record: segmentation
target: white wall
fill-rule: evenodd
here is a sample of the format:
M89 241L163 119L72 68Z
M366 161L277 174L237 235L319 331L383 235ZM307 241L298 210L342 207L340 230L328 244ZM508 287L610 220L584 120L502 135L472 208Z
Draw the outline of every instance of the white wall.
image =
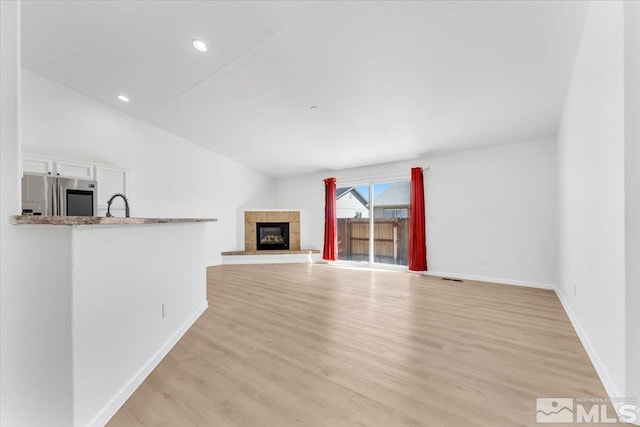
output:
M209 244L207 261L209 265L220 264L220 251L238 250L238 238L242 224L238 222L239 213L242 209L267 205L266 201L271 200L269 187L271 178L236 162L212 152L129 115L94 101L31 72L23 69L22 94L22 136L24 153L115 165L130 169L129 194L132 216L161 217L216 217L220 222L208 225L207 238Z
M219 251L237 249L237 212L265 198L270 199L265 189L270 180L265 176L127 115L95 102L33 74L23 70L24 122L20 124L19 12L17 2L3 1L0 5L1 30L0 129L1 152L0 159L0 261L1 265L0 300L0 424L10 426L73 426L71 294L71 240L68 230L62 228L11 226L8 217L20 213L20 168L22 148L20 134L22 128L27 153L112 164L130 169L132 210L135 216L210 216L219 218L221 222L207 227L208 264L220 263ZM76 411L83 410L84 421L98 405L84 404L82 398L93 399L93 395L81 395Z
M102 426L115 412L197 318L207 306L206 285L204 224L163 224L161 225L101 227L74 227L69 232L72 237L72 289L74 426ZM161 317L164 303L166 316Z
M0 426L70 426L72 421L71 390L71 367L70 294L64 286L68 285L69 277L63 273L70 266L67 249L69 242L59 230L51 229L43 233L29 227L17 228L9 224L9 217L20 212L20 74L19 3L14 1L1 1L0 7L0 278Z
M625 2L625 9L625 117L625 170L626 224L626 346L627 389L626 395L640 398L640 339L640 206L640 122L638 118L640 114L640 72L640 2Z
M2 280L2 417L0 424L4 426L36 427L40 426L65 427L72 425L72 359L70 266L70 238L63 228L23 226L19 227L11 226L2 239L11 247L3 257Z
M559 133L559 193L561 266L560 293L592 357L605 386L612 396L623 396L625 389L625 237L624 110L623 5L619 2L593 2L590 7L566 100Z
M411 161L279 179L276 184L278 208L304 208L307 213L307 220L301 224L301 246L308 248L321 248L323 243L324 197L323 177L336 176L339 187L344 179L359 176L409 174L411 166L431 166L425 174L428 260L431 271L524 283L553 286L557 283L556 164L556 143L552 140L511 144L459 152Z

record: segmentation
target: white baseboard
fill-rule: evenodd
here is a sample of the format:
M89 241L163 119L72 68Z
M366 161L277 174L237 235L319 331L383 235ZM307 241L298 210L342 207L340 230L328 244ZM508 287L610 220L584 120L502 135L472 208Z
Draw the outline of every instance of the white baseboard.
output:
M490 277L452 273L428 271L423 273L427 275L456 278L457 279L470 280L494 283L518 286L529 287L544 289L557 290L557 286L553 284L507 279Z
M88 425L92 427L103 427L115 414L126 401L135 391L175 345L179 340L196 321L208 307L207 301L191 316L187 320L178 330L152 357L124 387L116 395Z
M556 293L580 340L605 389L610 399L624 397L624 394L616 388L608 373L585 333L578 320L560 289L556 289ZM620 403L612 402L617 412Z
M267 264L290 263L312 263L320 260L321 254L317 254L283 254L261 255L222 255L222 265L243 264Z

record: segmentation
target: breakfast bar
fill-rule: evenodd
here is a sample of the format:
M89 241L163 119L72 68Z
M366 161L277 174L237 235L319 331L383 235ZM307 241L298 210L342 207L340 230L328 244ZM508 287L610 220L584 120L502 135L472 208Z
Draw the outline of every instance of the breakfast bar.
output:
M210 218L141 218L19 215L10 218L15 227L28 230L28 240L38 254L49 254L51 269L50 279L44 287L57 286L54 296L45 309L52 312L47 316L51 321L41 325L56 342L60 362L56 368L68 386L59 388L58 393L67 393L74 425L103 425L115 412L204 311L208 307L206 291L206 223L217 220Z
M107 217L85 216L56 216L22 215L16 215L11 217L12 224L17 225L65 225L70 226L93 225L131 225L154 224L170 224L189 223L216 222L218 219L210 218L146 218L124 217Z

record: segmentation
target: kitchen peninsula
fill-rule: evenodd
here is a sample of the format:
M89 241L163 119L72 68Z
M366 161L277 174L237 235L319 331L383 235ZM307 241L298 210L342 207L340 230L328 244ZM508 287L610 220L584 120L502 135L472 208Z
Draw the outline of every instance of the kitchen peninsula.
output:
M50 333L57 344L59 372L66 378L65 384L58 392L68 394L69 405L58 410L69 412L75 426L103 425L155 367L208 306L206 295L206 223L217 219L199 218L157 218L12 216L12 224L28 230L30 244L38 246L38 254L48 250L55 261L50 284L57 286L54 300L50 301L51 309L50 321L41 326Z

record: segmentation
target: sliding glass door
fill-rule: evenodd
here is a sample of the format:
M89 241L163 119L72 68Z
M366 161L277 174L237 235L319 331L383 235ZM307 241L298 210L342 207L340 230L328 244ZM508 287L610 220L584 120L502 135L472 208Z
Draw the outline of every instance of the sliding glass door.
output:
M410 181L377 182L364 183L352 186L338 186L336 200L338 223L338 259L345 261L401 265L408 266L408 242L410 191Z

